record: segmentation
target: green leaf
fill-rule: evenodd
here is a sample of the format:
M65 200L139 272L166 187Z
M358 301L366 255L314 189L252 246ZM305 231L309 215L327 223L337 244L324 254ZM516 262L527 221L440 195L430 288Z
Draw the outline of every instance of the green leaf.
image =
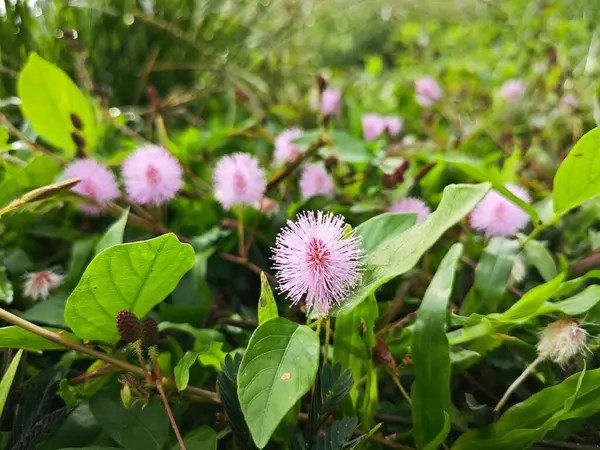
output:
M10 363L4 374L0 383L0 416L2 415L6 401L8 397L12 384L18 368L19 363L23 354L23 349L19 350Z
M97 255L87 268L79 283L68 299L65 309L65 321L75 334L85 340L94 340L113 343L119 340L115 322L118 311L129 310L139 317L143 317L156 305L162 301L174 289L181 278L194 264L194 253L191 246L180 242L174 234L170 233L151 240L127 244L120 244L109 248Z
M440 431L424 448L424 450L437 450L442 442L445 440L449 433L451 426L451 422L449 414L446 412L444 412L444 426Z
M12 284L7 276L6 269L4 266L0 266L0 301L8 304L12 303L14 297L14 293Z
M374 249L367 249L366 260L366 269L360 285L343 303L340 307L333 310L331 314L335 315L349 311L381 285L394 278L407 272L414 267L422 256L443 234L447 230L468 214L487 193L490 187L488 183L474 185L451 185L446 187L440 205L426 220L414 226L403 233L394 233L380 241ZM362 236L368 235L367 230L372 219L357 227L357 232Z
M81 276L92 253L96 239L93 237L91 238L81 239L74 242L72 248L66 276L65 285L74 286L79 282Z
M504 180L496 173L487 169L482 161L461 155L444 155L435 159L443 161L452 165L460 170L476 181L481 182L491 182L492 188L528 213L534 222L539 222L539 215L533 206L518 197L508 190L504 185Z
M240 354L228 355L221 367L222 369L217 378L217 386L222 402L224 411L238 443L241 448L248 448L250 445L250 437L248 429L241 410L237 390L237 376L242 358Z
M546 283L556 277L558 273L557 267L552 255L543 243L535 240L531 240L525 244L524 248L527 259L538 271Z
M68 179L37 188L25 193L20 197L1 209L0 210L0 217L10 211L13 211L23 206L50 198L60 193L60 192L68 190L80 182L76 179Z
M461 315L469 315L473 313L485 314L497 311L500 302L507 289L511 273L519 245L517 241L507 239L500 237L492 237L485 249L475 270L475 280L472 288L461 306Z
M334 145L334 151L336 155L341 161L349 163L366 163L371 161L374 159L374 155L365 145L361 140L344 131L338 130L334 130L330 133L330 137Z
M557 215L561 215L590 199L600 194L600 160L598 154L600 147L600 127L597 127L584 135L575 145L561 164L554 178L553 203L554 210Z
M120 401L120 397L116 391L104 391L94 395L90 401L90 409L103 430L107 434L120 445L131 450L161 450L169 436L170 424L168 417L160 400L156 398L151 400L145 407L137 405L125 410Z
M53 342L17 326L10 326L6 327L0 328L0 348L22 348L26 350L32 350L36 351L41 350L65 350L64 346ZM67 332L62 334L62 336L74 341L81 342L78 338L72 334ZM45 328L45 329L56 333L64 331L56 328Z
M217 434L211 427L203 426L184 437L184 444L187 450L217 450ZM179 444L176 444L171 447L171 450L181 450Z
M555 311L560 311L569 316L577 316L586 312L596 305L600 300L600 285L590 285L581 292L567 299L555 302L546 302L539 312L542 314Z
M227 353L222 351L223 342L211 342L209 348L199 354L198 359L201 364L206 367L212 367L218 371L221 369L221 365L225 360Z
M334 340L333 363L340 363L343 368L351 371L354 380L360 380L366 371L366 361L370 361L370 352L371 348L366 344L362 334L364 325L368 334L374 335L375 322L378 316L378 308L376 300L371 295L368 300L361 303L351 311L338 315L336 319L334 334ZM353 414L357 411L358 389L358 384L355 382L350 391L350 397L353 408L349 411L344 410L349 414Z
M527 318L538 311L544 304L547 300L555 294L564 278L565 274L561 274L549 282L536 287L527 292L522 298L513 305L505 312L501 314L501 320L514 320Z
M176 384L178 391L185 390L189 382L189 371L192 366L196 361L200 352L187 351L183 357L179 360L174 369L174 375Z
M261 291L258 308L258 322L260 326L268 321L278 317L278 312L277 305L275 300L268 280L264 272L261 272Z
M64 311L67 298L67 294L63 292L57 292L49 297L48 299L37 303L25 312L21 317L32 322L58 327L66 327L64 320Z
M75 155L77 147L72 138L71 133L76 132L82 135L86 142L86 149L94 149L96 140L96 130L93 110L86 98L71 79L58 67L46 61L34 53L30 53L29 57L18 78L18 94L21 99L21 109L24 116L31 124L34 130L47 141L54 146L62 149L70 155ZM80 119L82 126L82 130L77 130L71 121L71 114L76 114Z
M446 424L451 407L450 390L451 365L449 344L445 333L448 302L451 295L455 275L463 249L462 244L454 244L445 256L425 293L421 303L413 331L411 346L415 378L412 389L412 399L413 435L418 449L424 449L432 442L445 440L449 428ZM448 428L440 440L439 435L446 428Z
M533 395L523 402L516 404L503 414L496 423L479 429L470 430L463 434L452 446L452 450L498 450L511 449L518 450L531 448L534 442L541 440L547 432L555 428L560 422L578 418L584 418L592 416L600 411L600 369L589 371L575 374L559 384L545 389Z
M319 363L320 344L317 334L309 328L282 318L275 318L258 327L253 334L243 357L238 376L238 393L242 410L255 444L260 448L264 448L278 425L288 411L312 386Z
M120 218L111 225L105 233L100 239L97 243L95 247L95 255L99 254L104 250L115 245L121 244L123 240L124 233L128 218L129 212L129 207L123 213Z
M24 192L53 182L60 171L60 166L59 162L51 157L44 154L38 154L31 159L25 166L5 176L0 184L0 206L4 206Z

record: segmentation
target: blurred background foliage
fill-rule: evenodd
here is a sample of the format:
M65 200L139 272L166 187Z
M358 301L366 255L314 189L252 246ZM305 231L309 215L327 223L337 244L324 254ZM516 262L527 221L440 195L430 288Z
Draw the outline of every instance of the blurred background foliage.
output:
M582 98L593 98L598 65L599 37L596 28L600 14L600 4L583 0L526 1L358 0L200 0L0 0L0 98L15 96L15 76L31 50L77 77L80 58L84 58L97 92L109 99L111 106L128 107L142 116L150 111L146 87L153 85L162 99L163 113L170 121L200 123L222 111L232 123L239 115L276 113L284 120L297 120L308 105L308 93L315 73L324 72L347 89L356 89L365 103L394 99L389 108L401 108L404 98L396 94L400 85L411 86L414 78L425 73L440 77L457 102L482 88L491 90L509 78L543 72L558 81L567 77L577 77ZM240 111L238 98L247 99L246 110ZM479 104L463 102L471 108Z

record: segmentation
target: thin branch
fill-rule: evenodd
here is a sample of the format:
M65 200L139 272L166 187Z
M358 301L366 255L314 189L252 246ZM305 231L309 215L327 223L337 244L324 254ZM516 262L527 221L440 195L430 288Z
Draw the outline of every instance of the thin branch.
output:
M139 376L144 377L143 369L123 360L106 354L66 338L60 334L47 330L32 323L1 308L0 309L0 318L4 320L50 341L65 347L106 362L121 369ZM188 386L185 391L210 399L216 403L220 403L220 400L216 392Z
M50 157L58 161L63 165L65 162L61 157L53 153L44 147L28 138L28 137L12 124L4 114L0 113L0 122L6 127L10 134L11 134L27 144L33 150L35 150L45 154Z

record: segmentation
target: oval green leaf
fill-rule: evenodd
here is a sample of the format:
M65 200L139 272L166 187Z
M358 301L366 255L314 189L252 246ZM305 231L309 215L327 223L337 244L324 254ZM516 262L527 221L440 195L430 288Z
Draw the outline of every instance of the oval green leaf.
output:
M578 206L587 200L600 194L600 150L600 127L597 127L584 135L575 145L561 164L554 178L553 199L554 210L557 215L562 214Z
M64 346L51 341L29 331L17 326L10 326L6 327L0 328L0 348L21 348L27 350L39 351L46 350L65 350ZM63 332L61 336L79 343L79 339L72 334L56 328L45 328L45 329L56 333Z
M112 246L96 256L88 266L76 288L68 298L65 309L65 322L77 336L85 340L94 340L113 343L119 340L115 322L117 313L122 310L128 310L142 318L156 305L172 292L181 278L194 264L194 252L191 246L180 242L174 234L170 233L147 241Z
M242 410L255 444L261 449L265 447L276 428L286 414L311 387L318 369L320 348L319 339L316 333L309 328L282 318L275 318L258 327L252 336L242 360L238 375L238 394Z
M414 366L415 380L412 389L412 400L413 434L418 449L426 449L431 442L438 444L444 440L449 430L449 416L451 403L450 394L450 381L451 371L450 348L446 334L446 322L448 302L451 294L455 275L463 248L461 244L454 244L442 261L425 294L419 309L413 332L411 350Z
M264 272L261 272L261 290L258 308L258 322L260 326L268 321L278 317L278 309L269 281Z
M82 135L85 140L87 149L93 149L96 141L96 129L93 110L84 95L66 73L56 66L40 57L36 53L31 53L18 78L18 93L21 100L21 109L24 116L31 124L33 128L38 134L55 147L62 149L72 155L76 153L77 147L71 134L76 132ZM76 114L80 119L82 126L81 131L76 129L71 120L71 114Z
M2 415L3 410L18 367L20 361L24 350L20 349L10 363L9 367L4 374L0 383L0 415Z
M333 310L332 315L344 313L352 309L380 286L395 277L404 274L414 267L423 255L447 230L458 222L474 208L490 189L489 182L475 185L450 185L445 188L442 199L437 209L424 221L402 233L394 232L384 237L371 249L367 249L365 261L366 268L362 281L353 294L348 297L339 308ZM363 236L368 235L367 229L372 219L357 227L357 232Z

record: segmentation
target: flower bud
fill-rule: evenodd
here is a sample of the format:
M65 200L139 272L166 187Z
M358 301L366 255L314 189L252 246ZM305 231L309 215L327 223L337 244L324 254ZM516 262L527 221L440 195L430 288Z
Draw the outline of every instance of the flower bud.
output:
M142 332L142 326L138 318L131 311L123 310L118 313L116 323L117 329L122 340L128 343L132 343L140 339Z
M157 345L159 340L159 332L157 324L155 320L148 317L144 319L142 326L142 346L147 348Z

